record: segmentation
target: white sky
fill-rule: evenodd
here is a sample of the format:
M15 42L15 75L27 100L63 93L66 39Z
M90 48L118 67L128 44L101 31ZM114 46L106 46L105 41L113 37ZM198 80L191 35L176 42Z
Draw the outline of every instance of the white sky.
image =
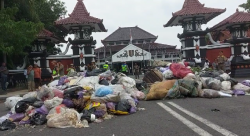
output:
M105 38L112 33L119 27L130 27L137 26L159 37L156 42L166 44L173 45L177 45L178 48L180 48L180 44L177 34L182 32L181 26L175 27L170 27L164 28L163 25L167 23L172 16L172 12L175 12L181 9L184 2L184 0L83 0L84 3L90 15L104 20L103 22L106 29L108 29L108 32L93 33L93 37L97 42L96 46L98 47L103 46L101 42ZM223 20L234 13L240 4L244 3L248 0L198 0L203 4L205 4L205 7L220 8L222 9L227 8L226 12L215 18L205 25L203 25L203 30L207 27L211 27ZM68 12L67 15L72 12L78 0L60 0L66 3L65 4ZM72 50L70 48L68 54L72 54ZM64 51L65 47L61 50Z

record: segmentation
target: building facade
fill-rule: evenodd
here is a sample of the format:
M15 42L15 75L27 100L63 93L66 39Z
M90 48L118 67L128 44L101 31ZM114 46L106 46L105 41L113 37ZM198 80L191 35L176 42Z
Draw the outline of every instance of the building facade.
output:
M106 61L108 61L111 66L111 67L116 64L113 64L112 55L114 59L117 55L116 53L120 51L126 47L130 45L134 45L136 49L136 47L141 49L141 54L143 51L148 52L151 54L150 60L163 61L173 62L180 61L180 52L175 46L164 44L157 43L156 41L158 37L144 30L137 26L133 27L120 27L115 31L103 40L102 39L103 46L99 48L95 49L96 58L97 64L98 66L102 66L105 62ZM145 66L150 66L150 63L148 59L147 60L142 58L141 62L140 60L135 62L140 64L138 65ZM131 63L131 60L126 63ZM113 62L115 63L122 63L120 62ZM126 60L125 58L124 61Z

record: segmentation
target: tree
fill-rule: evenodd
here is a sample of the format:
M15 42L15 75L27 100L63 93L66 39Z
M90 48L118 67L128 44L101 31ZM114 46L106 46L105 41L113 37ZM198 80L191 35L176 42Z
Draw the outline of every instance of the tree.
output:
M247 2L240 5L238 6L243 8L247 11L250 11L250 0L247 0Z
M30 45L31 42L35 39L38 32L42 30L43 26L43 24L41 23L35 23L30 21L28 22L25 20L15 21L15 16L18 10L18 8L7 8L3 10L1 10L0 15L0 49L3 53L10 54L23 54L23 52L22 52L25 47Z

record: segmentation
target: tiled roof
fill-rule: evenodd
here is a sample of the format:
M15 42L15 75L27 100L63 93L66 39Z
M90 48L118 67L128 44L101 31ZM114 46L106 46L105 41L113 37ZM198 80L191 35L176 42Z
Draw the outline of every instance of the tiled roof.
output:
M137 26L135 27L120 27L115 31L103 40L102 40L103 42L116 41L129 41L130 39L130 30L131 32L132 38L133 40L146 39L154 39L156 40L157 38L158 37L142 29Z
M172 17L168 22L168 23L163 26L165 27L181 25L181 22L180 22L183 18L195 16L200 15L205 17L205 22L203 23L207 23L208 22L215 17L226 11L226 9L220 9L204 7L204 4L202 4L197 0L185 0L185 1L181 10L174 13L172 13ZM208 15L205 15L206 14Z
M136 46L140 48L143 48L145 51L146 49L159 50L166 49L171 50L171 51L176 49L176 46L169 45L165 44L155 43L152 43L144 45L142 44L133 44ZM116 52L121 50L128 45L116 45L114 46L106 46L106 51L108 52L110 49L111 47L112 52ZM104 52L105 48L104 50L105 47L103 46L94 50L96 51L94 52Z
M214 26L209 30L213 31L217 31L226 30L228 26L235 24L239 24L250 23L250 13L246 12L242 12L238 11L238 8L235 13L219 23Z
M92 23L97 23L102 31L106 32L107 31L104 26L102 22L103 22L103 20L90 16L90 14L87 10L83 2L83 0L78 0L78 1L73 11L67 18L56 21L55 20L55 25L59 25L74 24Z
M216 40L220 40L219 39L223 41L231 38L232 37L229 30L225 30L227 31L221 31L211 32L212 38L213 36L213 40L218 41ZM248 30L247 33L247 37L250 37L250 30ZM221 35L222 34L224 35Z
M54 42L58 43L63 42L67 42L63 39L61 39L56 36L51 32L45 29L43 29L37 36L37 38L41 38L50 39Z

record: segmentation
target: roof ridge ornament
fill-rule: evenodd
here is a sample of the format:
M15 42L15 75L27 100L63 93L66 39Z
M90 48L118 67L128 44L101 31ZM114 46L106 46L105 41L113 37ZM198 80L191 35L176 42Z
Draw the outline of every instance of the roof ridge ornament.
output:
M239 9L237 7L236 12L239 12Z

